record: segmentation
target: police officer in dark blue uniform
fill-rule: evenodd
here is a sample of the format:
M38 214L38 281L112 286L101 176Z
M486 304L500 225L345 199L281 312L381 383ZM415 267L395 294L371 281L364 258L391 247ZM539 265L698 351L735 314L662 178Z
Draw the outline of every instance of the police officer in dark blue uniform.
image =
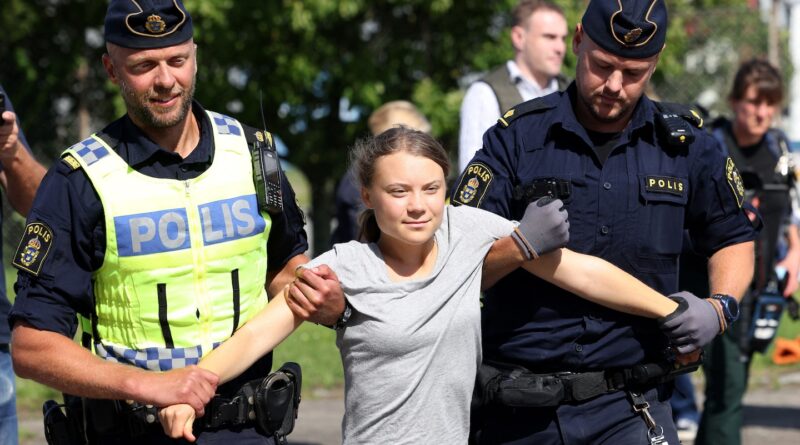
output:
M482 383L483 367L478 388L489 402L476 423L478 443L551 444L679 444L668 402L671 390L662 377L673 368L664 364L669 339L686 352L697 348L735 321L735 306L752 277L754 229L741 208L744 188L732 161L723 157L713 138L688 126L701 123L688 112L663 113L643 93L665 44L667 13L664 0L591 1L576 30L572 47L577 56L576 81L565 91L529 101L510 110L485 134L483 146L462 174L451 198L452 203L479 207L516 220L529 200L548 195L562 199L570 214L570 249L607 259L664 294L677 292L677 263L685 227L698 247L708 257L712 298L698 298L686 293L674 295L681 307L660 323L602 308L518 270L496 283L486 294L483 310L484 363L505 372ZM704 320L705 333L675 334L670 324L677 319Z
M255 206L254 182L242 173L250 171L250 147L265 136L225 116L205 110L193 97L197 67L191 17L179 0L142 1L112 0L104 24L108 51L102 60L112 82L119 85L128 113L85 141L71 147L44 177L13 264L18 268L17 297L9 319L13 327L13 360L16 373L70 394L93 399L131 400L157 406L188 402L200 413L215 393L229 401L245 381L264 378L270 371L271 357L263 358L237 380L218 386L216 376L193 365L265 303L264 284L272 295L295 278L295 267L306 262L307 241L302 216L286 178L281 174L282 210L267 216ZM122 418L123 402L87 410L84 434L94 443L175 443L163 434L159 425L134 425L130 417ZM334 302L313 313L319 322L332 324L344 309L341 290L334 280L310 276L307 283L314 303ZM272 443L247 421L247 410L243 420L208 429L198 437L199 442ZM82 325L83 344L97 355L73 342L79 314L90 323ZM140 214L159 199L168 210ZM163 346L136 338L154 334ZM232 193L232 198L220 202L213 193ZM239 249L251 257L245 264L237 259ZM110 216L130 210L136 218ZM143 348L124 349L127 339ZM177 200L164 199L165 193L177 193ZM169 259L187 257L189 265ZM153 193L142 196L137 184ZM186 332L199 332L198 338L187 338ZM142 316L128 307L137 303ZM181 341L198 347L176 347ZM235 270L223 269L229 264L239 264ZM115 344L103 342L116 337Z

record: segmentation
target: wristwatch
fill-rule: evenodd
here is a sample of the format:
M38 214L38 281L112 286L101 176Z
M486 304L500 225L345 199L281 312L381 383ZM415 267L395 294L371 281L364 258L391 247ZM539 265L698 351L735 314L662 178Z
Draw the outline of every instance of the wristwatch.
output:
M345 301L345 309L335 323L329 327L336 331L341 330L345 328L348 321L352 313L352 308L349 303L350 302Z
M710 297L719 301L722 308L722 312L726 322L729 326L733 324L739 317L740 313L738 301L733 297L729 295L723 294L715 294Z

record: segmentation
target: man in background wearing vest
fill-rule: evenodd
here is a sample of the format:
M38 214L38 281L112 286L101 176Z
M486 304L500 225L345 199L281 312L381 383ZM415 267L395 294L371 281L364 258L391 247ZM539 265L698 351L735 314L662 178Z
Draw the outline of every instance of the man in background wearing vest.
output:
M470 86L465 94L460 112L459 155L459 172L463 170L482 144L483 133L497 122L503 112L522 102L565 89L567 84L566 78L560 72L566 50L567 23L562 8L548 0L521 0L512 12L511 41L515 51L514 59L492 70L484 77Z
M261 422L262 397L241 397L252 381L262 381L271 370L271 355L263 357L235 380L219 385L217 376L194 365L265 306L268 298L295 279L295 269L308 261L303 218L284 174L272 163L272 182L255 181L253 157L274 155L271 134L241 125L236 119L205 109L193 98L198 64L191 17L180 0L111 0L106 14L104 32L107 52L101 59L110 81L118 87L128 113L91 136L67 149L45 176L32 207L24 234L11 263L19 270L16 301L11 312L13 365L17 374L81 398L82 407L66 414L92 444L175 444L150 417L137 414L175 403L189 403L203 418L198 443L273 444L254 423ZM311 290L325 288L310 299L338 298L326 316L316 311L316 322L332 325L345 308L336 279L324 274L305 278ZM241 403L230 410L236 400L246 403L253 398L259 403L245 411ZM72 340L80 322L83 347ZM70 437L66 443L84 443L84 437ZM275 199L263 199L262 184ZM137 410L124 400L142 403ZM45 424L50 418L54 409L46 409Z

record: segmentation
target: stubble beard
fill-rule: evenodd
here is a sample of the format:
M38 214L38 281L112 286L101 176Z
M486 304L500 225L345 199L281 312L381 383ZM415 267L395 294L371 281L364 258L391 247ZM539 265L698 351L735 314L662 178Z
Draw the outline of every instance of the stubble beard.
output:
M132 117L134 121L146 127L157 129L164 129L173 127L184 121L191 107L195 90L196 76L193 76L190 88L182 90L178 99L181 101L179 111L174 117L162 116L155 112L147 105L150 98L158 95L158 90L153 90L142 93L138 93L132 90L121 78L119 82L122 97L126 105L128 114Z

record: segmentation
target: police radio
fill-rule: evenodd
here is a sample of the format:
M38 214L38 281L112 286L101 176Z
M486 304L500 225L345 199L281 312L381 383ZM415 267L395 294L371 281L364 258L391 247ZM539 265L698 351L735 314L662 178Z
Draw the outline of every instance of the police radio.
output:
M657 126L668 143L673 146L686 146L692 143L695 137L692 129L688 122L679 115L674 113L662 111L656 114L659 124Z
M254 181L259 209L266 211L271 214L280 214L283 210L283 202L281 182L281 172L280 163L272 135L266 129L262 99L260 93L259 102L262 119L263 131L256 132L251 152Z
M265 131L258 131L251 151L254 181L259 208L266 211L271 214L281 213L283 210L283 204L281 184L280 161L277 153L275 149L271 134Z

